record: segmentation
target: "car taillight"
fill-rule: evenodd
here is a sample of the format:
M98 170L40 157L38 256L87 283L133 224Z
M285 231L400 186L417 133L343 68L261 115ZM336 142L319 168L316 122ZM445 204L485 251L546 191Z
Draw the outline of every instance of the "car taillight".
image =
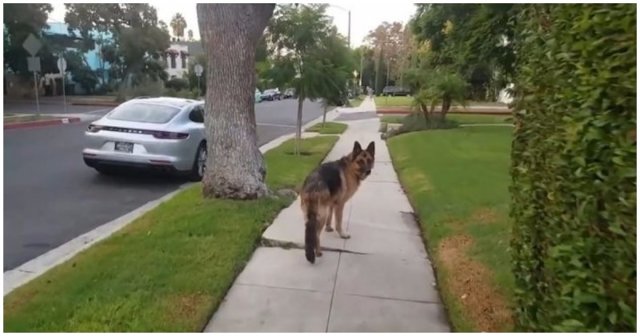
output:
M89 132L96 133L102 129L104 127L98 125L90 124L88 127L87 131Z
M187 133L165 132L167 131L153 131L152 134L155 138L162 139L184 139L188 138L189 134Z

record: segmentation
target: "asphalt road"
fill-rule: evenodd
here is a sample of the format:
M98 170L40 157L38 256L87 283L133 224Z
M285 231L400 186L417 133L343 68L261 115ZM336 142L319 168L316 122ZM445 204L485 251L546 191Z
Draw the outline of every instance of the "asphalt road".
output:
M83 134L89 122L75 124L28 129L4 130L4 271L12 269L74 238L135 209L174 190L187 181L166 176L151 176L135 174L108 177L99 175L96 171L85 166L82 160ZM275 138L295 131L295 124L297 103L293 99L273 102L263 102L256 105L259 145L263 144ZM305 123L321 115L323 110L318 103L307 102L303 111L303 119ZM98 110L95 114L104 114L109 110L99 107L84 107L83 113Z

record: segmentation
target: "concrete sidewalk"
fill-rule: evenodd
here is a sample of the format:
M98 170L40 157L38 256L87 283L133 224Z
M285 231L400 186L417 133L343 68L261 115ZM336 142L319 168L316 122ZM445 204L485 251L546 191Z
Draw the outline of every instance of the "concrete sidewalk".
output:
M348 153L357 139L364 147L371 141L376 141L376 162L372 173L345 207L343 223L352 239L344 240L339 238L336 232L324 232L320 242L327 251L312 265L306 261L303 250L297 248L259 247L235 282L205 330L211 332L439 332L450 330L438 293L432 267L427 257L411 207L399 184L385 143L378 132L379 122L372 99L366 99L359 108L341 109L334 121L346 122L349 126L326 159L334 160ZM263 240L269 241L271 246L304 246L304 222L298 198L288 209L283 210L263 235Z

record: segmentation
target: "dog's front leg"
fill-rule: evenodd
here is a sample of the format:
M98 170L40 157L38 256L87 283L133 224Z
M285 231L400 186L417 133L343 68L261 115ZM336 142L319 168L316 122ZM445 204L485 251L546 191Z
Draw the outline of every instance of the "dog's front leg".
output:
M343 232L342 225L342 221L343 209L345 204L344 203L340 203L335 206L334 210L336 218L335 219L336 229L340 237L344 239L349 239L350 235Z

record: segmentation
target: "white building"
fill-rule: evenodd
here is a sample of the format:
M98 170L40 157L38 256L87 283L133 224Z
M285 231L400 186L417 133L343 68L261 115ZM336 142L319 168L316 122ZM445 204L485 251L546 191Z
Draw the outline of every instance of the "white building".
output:
M165 53L165 59L167 66L166 70L170 78L183 78L184 74L188 73L189 65L189 51L188 45L180 44L176 43L172 43Z

